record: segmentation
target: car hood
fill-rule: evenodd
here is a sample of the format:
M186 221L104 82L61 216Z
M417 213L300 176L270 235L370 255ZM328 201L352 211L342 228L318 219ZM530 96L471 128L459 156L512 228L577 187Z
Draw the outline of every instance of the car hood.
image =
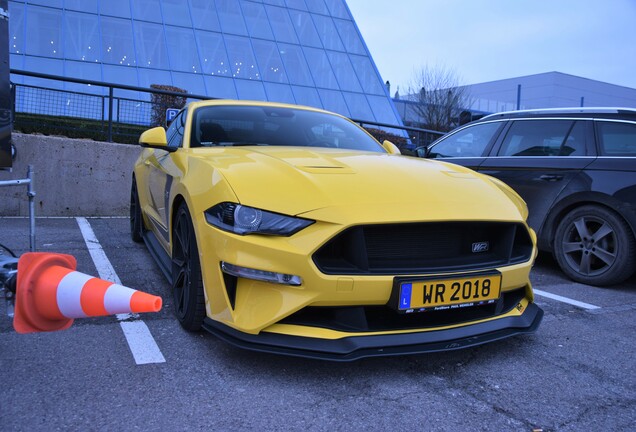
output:
M208 155L200 154L224 175L241 204L281 213L342 222L343 218L354 218L358 222L426 220L448 220L465 218L491 220L518 220L522 218L524 202L515 202L487 177L460 166L423 159L377 153L324 148L272 147L228 147Z

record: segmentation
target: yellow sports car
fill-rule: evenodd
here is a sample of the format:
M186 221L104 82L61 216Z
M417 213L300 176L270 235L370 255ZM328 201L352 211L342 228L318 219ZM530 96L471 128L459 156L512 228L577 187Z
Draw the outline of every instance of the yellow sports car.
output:
M130 220L133 241L144 241L172 285L174 310L184 329L195 331L202 327L232 344L254 350L334 360L354 360L362 357L407 354L461 348L536 330L544 313L534 302L528 275L536 255L535 234L526 224L527 207L515 192L500 181L456 165L402 156L392 142L379 143L363 129L340 115L302 106L242 101L217 100L191 103L178 114L167 130L159 126L142 133L140 143L143 148L132 177Z

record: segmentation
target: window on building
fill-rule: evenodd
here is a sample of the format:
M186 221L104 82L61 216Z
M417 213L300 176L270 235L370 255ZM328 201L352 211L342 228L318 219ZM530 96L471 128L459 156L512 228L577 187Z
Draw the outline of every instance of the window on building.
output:
M163 22L166 24L192 28L192 21L189 8L186 1L181 0L161 0Z
M215 5L215 3L208 0L190 0L191 13L193 24L196 29L201 29L213 31L220 31L221 29Z
M384 95L384 87L369 58L365 56L353 55L349 55L350 59L354 69L356 71L356 75L360 82L365 93L377 95Z
M25 28L24 21L24 4L16 3L9 3L9 11L11 19L9 21L9 52L13 54L25 54L25 41L24 32Z
M274 38L264 6L262 4L249 2L242 3L243 12L249 34L253 38L259 38L273 40Z
M310 71L303 52L300 46L296 45L290 45L279 43L278 46L280 55L283 62L288 79L291 84L310 86L314 85Z
M275 38L278 41L288 43L298 43L293 24L292 23L288 12L286 8L271 6L266 6L267 14L269 18Z
M357 75L350 62L349 57L346 53L328 51L327 54L331 65L339 85L340 89L349 91L360 92L362 91L361 87L357 78Z
M132 7L133 19L143 21L148 21L158 23L162 23L162 17L161 8L159 0L133 0L128 7Z
M64 55L66 59L78 60L92 62L97 62L101 60L98 22L93 15L68 11L64 15L65 46Z
M267 96L267 100L272 101L286 103L295 104L295 99L293 93L290 86L285 84L269 83L265 81L264 85Z
M310 14L302 11L290 10L290 17L300 41L301 45L313 47L322 48L322 43L314 24Z
M28 24L28 38L26 42L26 54L31 55L53 58L63 58L63 50L61 44L62 40L61 38L62 28L60 25L60 12L53 9L36 6L28 6L26 21Z
M317 87L333 89L339 89L338 85L330 63L326 53L324 50L305 47L304 50L309 67L315 83Z
M132 26L131 20L102 16L100 20L101 22L101 56L104 63L134 66L137 64L135 51L133 43Z
M327 16L318 15L314 15L314 21L316 25L318 33L322 41L324 48L331 50L344 51L344 47L341 41L332 18Z
M238 0L217 0L213 3L216 5L218 16L222 31L225 33L248 36L248 34Z
M199 62L199 55L195 41L193 29L169 26L165 26L165 32L170 66L171 70L193 73L201 73L202 69Z
M256 62L250 41L248 37L232 36L226 35L225 40L229 57L233 78L238 78L254 80L260 80L260 73L258 68Z
M261 78L265 81L284 83L288 82L281 58L279 54L279 50L275 42L260 40L252 40L252 44L254 51L261 73Z
M232 69L227 54L223 38L220 33L216 33L204 31L197 31L196 36L203 74L225 76L232 76Z
M134 24L135 44L138 61L138 65L144 67L149 67L163 69L169 69L169 64L167 56L167 51L165 43L165 39L162 25L147 22L135 21Z

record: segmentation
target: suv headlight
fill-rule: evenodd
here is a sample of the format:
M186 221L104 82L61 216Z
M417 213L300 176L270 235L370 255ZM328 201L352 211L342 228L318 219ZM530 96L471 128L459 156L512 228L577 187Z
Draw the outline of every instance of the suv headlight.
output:
M227 202L222 202L205 211L205 217L207 222L214 226L227 231L242 235L251 234L262 234L271 235L290 236L297 232L314 223L314 221L270 212L263 210L235 203Z

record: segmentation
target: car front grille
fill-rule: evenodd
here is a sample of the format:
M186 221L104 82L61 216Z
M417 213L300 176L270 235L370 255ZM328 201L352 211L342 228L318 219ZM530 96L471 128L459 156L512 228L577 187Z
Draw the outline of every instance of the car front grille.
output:
M528 261L532 254L532 242L525 225L514 223L482 222L434 222L426 223L364 225L348 228L323 245L313 256L313 261L322 273L334 275L385 275L390 274L401 275L464 271L493 268Z

